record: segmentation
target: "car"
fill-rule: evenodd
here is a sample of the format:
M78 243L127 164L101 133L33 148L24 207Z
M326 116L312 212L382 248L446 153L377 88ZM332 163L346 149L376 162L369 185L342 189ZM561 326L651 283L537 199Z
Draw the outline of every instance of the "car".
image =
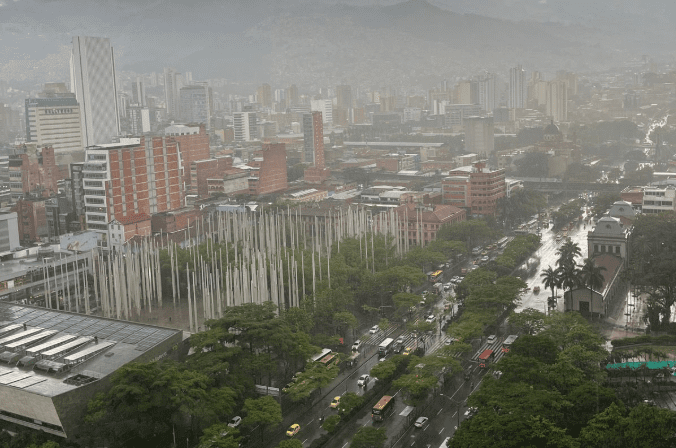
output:
M405 355L406 356L411 354L413 350L411 347L406 347L403 353L403 355Z
M428 419L427 417L421 416L416 420L414 424L416 428L421 428L427 423Z
M541 289L540 286L535 286L533 289L533 293L537 294L539 293Z
M241 424L242 419L240 416L236 416L232 418L228 424L229 427L236 428Z
M369 383L370 377L368 374L362 374L359 378L357 382L358 387L363 387L367 385Z
M497 341L497 336L493 334L493 335L488 336L487 342L488 344L492 344Z
M370 334L376 334L380 329L378 325L374 325L369 331Z
M450 345L458 341L458 339L451 337L447 337L445 341L446 346L447 345Z
M503 373L502 371L498 370L493 372L493 376L497 379L500 379L502 377Z
M356 340L353 344L352 347L352 351L358 351L361 346L361 342L360 340Z
M479 410L475 407L470 407L464 412L465 417L470 418L474 416L478 411Z
M341 398L341 396L335 396L333 400L330 405L331 408L336 409L339 405Z
M434 315L429 315L426 319L426 323L433 323L435 320L436 319Z
M483 263L486 263L491 259L487 256L483 256L480 261Z
M286 434L288 437L292 437L298 433L300 429L300 425L298 424L292 424L286 432Z

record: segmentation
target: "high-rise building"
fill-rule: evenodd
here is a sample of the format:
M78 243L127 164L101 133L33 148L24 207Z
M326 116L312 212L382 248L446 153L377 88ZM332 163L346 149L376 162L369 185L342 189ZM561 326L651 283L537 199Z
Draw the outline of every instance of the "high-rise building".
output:
M494 126L492 117L469 117L464 119L463 125L465 133L465 150L466 152L489 156L494 152Z
M131 103L137 105L144 107L146 107L147 103L145 89L145 85L143 81L140 77L136 77L136 80L132 82L132 98Z
M547 83L546 96L546 114L551 117L556 122L560 122L567 121L567 112L568 90L565 80L555 80Z
M48 146L53 147L56 153L67 153L79 151L83 151L84 145L82 134L82 121L80 107L73 93L69 96L46 98L29 98L25 100L26 142L36 142L38 147Z
M179 118L179 103L180 77L180 73L176 72L176 70L172 68L164 68L165 103L168 117L176 119Z
M182 120L188 123L204 123L209 130L211 127L210 123L213 112L213 99L211 87L206 83L198 83L184 87L180 89L180 113Z
M338 108L349 109L353 107L352 90L350 85L337 85L336 90L337 103L336 105Z
M520 64L518 66L510 69L509 93L508 100L508 107L514 109L522 109L525 107L527 88L525 78L525 71Z
M128 115L130 126L130 130L131 134L136 136L151 132L151 127L150 112L149 108L138 105L130 105L128 108Z
M75 93L80 109L83 142L85 146L109 143L120 134L120 127L114 56L113 49L108 38L88 37L73 37L73 45L70 64L71 76L71 90Z
M297 86L293 83L292 85L288 87L286 97L288 106L293 106L298 104L299 102L299 95Z
M272 90L270 85L266 83L258 87L257 92L257 99L258 103L260 103L262 107L272 107Z
M496 89L495 80L495 74L491 73L487 73L480 76L477 81L477 102L481 107L482 110L486 112L492 112L496 107L496 97L495 93Z
M88 228L106 234L110 232L109 223L114 220L124 223L133 221L140 215L147 216L148 222L152 214L177 209L184 205L184 192L182 182L182 167L178 143L172 137L141 137L139 138L122 138L119 143L91 146L86 149L83 169L84 185L84 198L86 210L86 222ZM115 237L126 241L126 233Z
M321 112L324 124L333 124L333 119L332 114L333 106L332 101L327 99L321 99L317 100L311 100L311 111L316 111Z
M303 121L304 147L304 163L320 168L324 168L324 149L322 113L318 111L312 111L314 112L303 114Z
M458 83L455 88L454 93L453 104L472 104L476 101L472 97L471 86L471 82L466 80Z
M233 124L235 137L235 141L250 141L258 139L257 126L257 118L255 112L238 112L233 115Z

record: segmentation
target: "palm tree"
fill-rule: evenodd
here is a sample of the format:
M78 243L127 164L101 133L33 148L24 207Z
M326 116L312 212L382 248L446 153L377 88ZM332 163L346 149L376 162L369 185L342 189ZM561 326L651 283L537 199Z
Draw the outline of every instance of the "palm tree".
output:
M546 288L550 288L552 292L552 301L554 304L556 299L555 292L555 288L558 288L560 285L560 269L554 269L549 265L548 268L542 271L540 275L543 279L542 282Z
M575 264L575 258L581 255L581 250L578 244L573 242L569 237L566 240L559 249L556 253L559 257L557 263L561 269L566 265L571 264Z
M583 284L590 289L590 308L593 316L593 297L594 289L600 290L603 287L605 280L602 273L607 269L602 266L596 266L593 259L587 257L583 262L583 264L580 270L581 278Z
M572 289L578 287L580 283L579 272L578 265L574 263L565 263L559 270L560 286L566 290L572 293Z

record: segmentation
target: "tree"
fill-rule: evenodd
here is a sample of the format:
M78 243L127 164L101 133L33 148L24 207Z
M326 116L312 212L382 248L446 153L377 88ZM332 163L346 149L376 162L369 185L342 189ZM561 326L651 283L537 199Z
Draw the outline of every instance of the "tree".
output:
M373 428L375 427L361 427L354 436L350 444L350 448L383 448L386 440L387 440L386 432L386 428Z
M225 423L220 423L211 426L205 429L199 443L198 448L239 448L241 439L239 436L239 431L235 428L231 428Z
M533 308L527 308L518 313L514 312L510 313L509 321L510 325L529 335L533 335L539 332L544 326L545 314Z
M360 408L364 401L363 397L352 392L348 392L342 396L339 405L339 411L341 415L348 414L355 408Z
M602 266L596 266L593 259L587 258L583 262L583 264L580 270L581 279L581 283L588 287L590 291L590 310L593 315L593 299L594 289L599 290L603 287L605 280L602 273L607 269Z
M559 257L557 260L557 265L562 268L568 265L575 265L575 258L581 256L581 250L578 244L573 242L570 238L566 238L565 242L559 248L556 253Z
M332 433L336 430L338 424L341 420L341 417L338 415L332 415L325 419L325 420L322 425L322 428L326 430L327 432Z
M542 282L545 288L550 288L552 293L552 299L555 304L556 300L555 288L558 288L560 285L560 273L559 269L553 269L550 265L549 267L541 272L540 277L543 279Z
M259 425L262 433L265 428L274 427L282 422L282 414L280 404L271 396L267 395L256 399L246 399L244 405L243 409L246 415L241 423L253 427Z

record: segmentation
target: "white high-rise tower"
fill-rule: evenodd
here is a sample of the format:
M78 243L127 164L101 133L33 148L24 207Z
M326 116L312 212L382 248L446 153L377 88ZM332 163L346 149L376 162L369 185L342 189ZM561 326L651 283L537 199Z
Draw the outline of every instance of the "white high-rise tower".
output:
M520 64L519 66L510 69L509 95L508 100L508 108L521 109L525 107L526 103L526 92L525 71Z
M73 37L73 45L70 64L71 74L71 90L75 94L81 110L82 136L85 147L98 144L111 143L120 133L120 125L118 109L114 56L113 49L108 38L88 37Z

